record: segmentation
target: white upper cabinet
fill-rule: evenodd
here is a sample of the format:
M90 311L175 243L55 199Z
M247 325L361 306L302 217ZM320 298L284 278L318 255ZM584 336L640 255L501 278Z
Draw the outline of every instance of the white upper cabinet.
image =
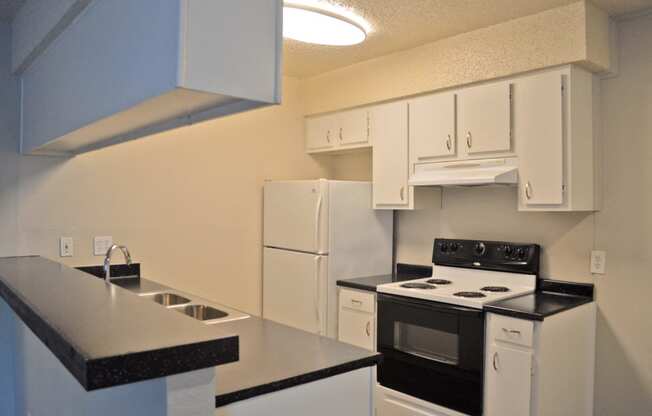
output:
M373 204L375 209L413 209L414 205L413 187L408 186L409 161L408 148L408 104L404 100L376 106L371 109L370 115L372 123L371 134L373 145L373 155L372 159L373 169Z
M339 126L339 139L341 145L351 145L368 143L369 139L370 129L369 110L365 108L347 111L338 114Z
M452 92L446 92L416 98L409 101L409 133L410 159L411 163L419 163L455 157L457 148L455 123L456 103L456 95Z
M520 211L590 211L599 209L599 159L596 155L596 133L593 121L598 120L599 96L591 73L578 67L568 66L562 68L545 71L516 79L513 86L514 116L514 139L517 146L519 173L518 206Z
M370 134L371 124L369 108L360 108L326 115L310 116L305 119L306 143L306 149L308 153L339 152L371 147Z
M489 157L497 153L508 153L512 150L511 135L511 84L507 82L488 83L464 89L458 92L457 98L458 102L458 132L464 154L472 158Z
M280 102L281 80L280 58L282 49L282 0L223 1L203 0L142 0L138 1L93 1L19 74L22 88L21 111L21 151L30 154L75 154L182 126L262 106ZM53 7L53 2L41 2L41 8Z
M305 122L306 136L306 147L308 151L312 151L332 149L337 143L336 134L337 124L335 115L328 115L319 117L307 118Z
M563 77L558 71L550 73L546 73L524 79L517 82L514 88L515 114L515 132L518 138L520 165L519 171L521 188L519 194L521 205L563 204Z

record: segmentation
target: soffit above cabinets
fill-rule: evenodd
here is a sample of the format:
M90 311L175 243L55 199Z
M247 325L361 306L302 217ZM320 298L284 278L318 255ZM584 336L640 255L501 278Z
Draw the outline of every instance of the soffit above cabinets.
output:
M577 2L579 0L532 0L524 1L502 0L413 0L407 1L385 0L313 0L337 5L350 10L365 19L371 27L367 40L357 45L340 47L309 44L291 40L284 40L284 74L301 78L312 76L398 51L412 48L417 46L499 23ZM592 0L594 4L613 15L635 12L652 7L652 0Z

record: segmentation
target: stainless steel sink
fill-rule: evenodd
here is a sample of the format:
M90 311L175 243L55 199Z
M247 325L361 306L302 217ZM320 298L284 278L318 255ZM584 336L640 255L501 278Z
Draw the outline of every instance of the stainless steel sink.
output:
M222 319L228 317L228 313L218 309L209 306L196 304L179 308L175 308L175 310L186 315L194 318L201 321L209 321L218 319Z
M191 302L191 300L183 296L177 294L171 293L160 293L152 296L152 300L157 303L167 307L168 306L175 306L187 304Z

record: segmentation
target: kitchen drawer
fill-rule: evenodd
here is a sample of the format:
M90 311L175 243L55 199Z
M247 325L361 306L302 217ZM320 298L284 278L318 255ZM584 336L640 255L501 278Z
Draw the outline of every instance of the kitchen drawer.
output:
M489 333L493 340L511 343L527 347L533 347L533 337L534 323L531 321L493 314L492 313L489 322Z
M375 297L373 293L367 293L359 291L345 289L341 289L339 298L340 306L341 307L367 312L373 314L375 311Z

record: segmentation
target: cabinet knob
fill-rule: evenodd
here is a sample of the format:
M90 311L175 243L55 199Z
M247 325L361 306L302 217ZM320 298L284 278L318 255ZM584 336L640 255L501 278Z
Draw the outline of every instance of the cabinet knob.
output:
M467 147L470 149L472 146L472 135L470 131L468 133L467 131L466 139Z
M446 144L446 146L449 152L452 148L452 139L450 133L447 137Z
M532 197L532 186L530 182L528 181L525 185L525 194L527 199L530 200Z
M369 320L366 325L365 330L367 336L371 336L371 323Z

